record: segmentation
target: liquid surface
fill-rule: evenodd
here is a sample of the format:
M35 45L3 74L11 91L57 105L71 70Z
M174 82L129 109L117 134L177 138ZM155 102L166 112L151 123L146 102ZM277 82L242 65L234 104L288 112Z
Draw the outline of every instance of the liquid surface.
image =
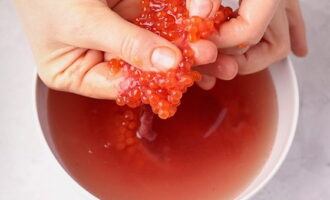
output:
M277 123L277 107L275 90L268 72L264 71L250 76L239 77L229 82L219 81L214 89L210 91L204 91L194 86L185 95L176 115L170 119L164 121L154 116L149 137L141 139L131 134L129 138L123 136L117 122L121 112L126 112L123 107L118 107L114 101L97 100L57 91L49 90L47 102L50 131L47 140L56 156L63 166L74 179L85 188L100 199L113 200L225 200L234 198L247 187L259 172L268 157L272 147ZM125 145L121 145L120 141L124 141Z

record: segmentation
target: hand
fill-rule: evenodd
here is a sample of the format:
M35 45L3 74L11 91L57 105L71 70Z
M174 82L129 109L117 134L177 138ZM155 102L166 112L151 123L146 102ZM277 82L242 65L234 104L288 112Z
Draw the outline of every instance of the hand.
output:
M242 0L238 12L238 17L229 21L221 26L217 33L210 38L217 46L222 54L233 55L221 64L225 66L227 61L230 66L234 62L238 64L240 74L247 74L259 71L281 59L285 58L292 50L295 55L304 57L307 53L307 46L304 23L299 6L298 0L272 0L268 1L258 0ZM190 0L187 7L191 10L191 14L195 14L204 17L213 15L218 8L219 4L218 0L201 1L197 0ZM199 83L206 85L211 89L215 81L214 78L209 77L207 80L208 83ZM205 73L212 75L211 65L209 67L211 71Z
M37 62L39 77L51 88L96 98L115 99L120 91L119 82L124 78L122 74L112 74L106 61L114 57L119 57L132 64L145 70L160 71L175 67L181 59L181 53L177 47L168 41L127 21L136 17L139 13L140 1L134 0L56 0L34 0L28 1L14 0L28 35ZM197 64L201 65L214 62L217 56L217 48L211 41L203 40L191 45L196 53Z

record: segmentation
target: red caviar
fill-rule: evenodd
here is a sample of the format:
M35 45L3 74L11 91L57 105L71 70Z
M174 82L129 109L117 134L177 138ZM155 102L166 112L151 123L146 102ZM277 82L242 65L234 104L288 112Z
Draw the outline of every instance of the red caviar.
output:
M148 108L142 107L138 109L133 109L126 107L116 107L115 105L113 112L114 125L112 128L117 131L110 132L112 133L107 135L107 140L112 142L105 143L103 148L108 148L113 147L116 152L121 155L118 157L124 162L129 163L135 168L137 169L147 165L148 167L154 163L145 156L145 148L143 142L138 138L144 138L144 141L153 142L156 138L156 133L152 129L153 115L152 111ZM162 154L161 158L166 159L168 154L171 150L171 149L166 142L159 146Z
M141 27L146 29L163 37L170 41L175 42L182 52L183 58L177 67L165 72L147 72L135 67L120 59L113 59L109 62L110 72L117 73L121 69L126 77L121 84L122 91L116 101L118 105L127 105L133 108L137 107L143 104L148 104L152 107L153 112L163 119L167 119L175 114L183 94L186 92L187 88L192 86L194 82L200 80L201 76L198 72L191 69L194 63L194 52L190 47L188 42L195 42L201 39L206 39L224 22L233 16L232 8L225 7L221 7L214 18L202 18L194 16L190 17L184 0L141 0L142 13L135 19L134 23Z

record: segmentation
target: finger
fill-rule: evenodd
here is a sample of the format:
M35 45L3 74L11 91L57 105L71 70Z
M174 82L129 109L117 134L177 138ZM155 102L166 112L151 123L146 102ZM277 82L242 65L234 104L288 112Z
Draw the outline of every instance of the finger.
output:
M213 42L206 40L201 40L194 43L191 43L190 46L194 51L195 65L203 65L213 63L216 61L218 54L218 50L216 46Z
M112 59L116 58L116 55L112 54L113 53L104 52L104 61L110 61Z
M230 80L234 78L237 74L238 70L238 65L236 61L233 57L227 55L219 54L217 59L215 63L210 64L196 67L194 68L203 74L216 77L217 78L224 80Z
M189 11L190 16L198 16L204 18L209 17L213 17L218 9L219 9L221 2L221 0L187 0L187 8Z
M105 4L95 1L92 6L83 4L69 9L73 17L70 19L70 23L62 22L62 31L57 35L59 40L71 45L86 48L99 50L113 53L131 64L146 70L153 71L165 71L173 67L177 66L181 58L181 52L175 45L155 34L154 34L147 30L141 28L123 19L114 12L109 9Z
M205 90L210 90L215 86L216 82L216 78L212 76L204 75L202 75L202 79L199 81L197 83L198 86Z
M241 55L245 53L249 50L250 47L246 47L240 48L235 47L233 48L220 49L220 53L228 55Z
M270 65L284 58L289 54L290 50L290 42L289 27L287 18L286 13L284 9L279 9L279 11L274 17L267 31L266 32L262 41L253 47L248 50L245 54L240 56L236 56L235 58L239 66L239 74L248 74L256 72L264 69Z
M120 3L121 3L121 0L103 0L101 1L105 1L110 8L113 8L114 7Z
M289 0L291 1L286 1L287 3L287 13L289 22L290 30L291 44L291 48L294 54L302 57L307 55L308 51L308 47L306 37L306 33L304 20L303 18L298 0Z
M117 97L119 92L121 89L119 83L124 79L120 72L116 73L112 72L109 67L108 62L103 62L103 52L92 50L75 49L66 53L59 58L49 63L47 67L43 67L39 68L39 73L40 77L48 87L58 90L70 92L85 96L102 99L113 99ZM66 66L63 68L56 68L56 66Z
M78 90L74 90L70 91L82 95L99 99L114 99L118 96L120 91L121 91L120 84L124 78L123 77L120 73L116 74L112 73L109 69L109 66L107 62L102 62L92 67L85 75Z
M140 15L141 11L141 1L133 0L127 0L123 1L119 0L114 1L112 0L107 0L109 5L111 9L127 20L129 21L133 21L134 19Z
M238 64L239 68L239 74L249 74L254 73L260 71L264 69L268 66L271 65L276 58L271 57L275 55L270 54L273 50L272 51L272 47L268 42L264 41L262 41L253 47L247 52L243 55L235 56L235 58Z
M211 40L215 42L219 48L227 48L239 46L243 44L246 45L253 45L258 43L262 37L278 6L280 0L272 0L268 1L260 0L243 0L238 11L238 17L232 19L221 26L218 33L216 33L211 36Z

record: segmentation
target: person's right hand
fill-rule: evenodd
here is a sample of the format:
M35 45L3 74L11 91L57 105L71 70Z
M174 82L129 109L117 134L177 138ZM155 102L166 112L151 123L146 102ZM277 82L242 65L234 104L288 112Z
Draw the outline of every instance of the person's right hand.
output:
M120 58L137 67L150 71L163 71L177 66L181 59L181 52L175 45L161 37L137 26L127 21L133 19L139 15L141 1L137 0L42 0L26 1L22 0L14 0L24 25L38 65L38 74L45 84L53 89L65 91L96 98L109 99L116 98L121 89L119 84L124 77L119 73L111 73L107 60L116 57ZM197 64L201 65L214 62L217 56L217 47L210 41L204 40L192 45L196 53Z
M225 59L216 61L220 64L212 64L200 68L201 71L209 75L200 84L207 88L212 88L215 82L214 75L222 68L218 65L225 66L232 65L236 62L240 74L249 74L259 71L276 62L286 57L291 51L298 56L305 56L307 53L307 45L305 33L305 28L303 18L300 9L298 0L241 0L239 9L237 10L238 17L232 19L221 26L217 33L210 38L217 46L221 54L227 55ZM187 5L190 10L190 14L205 17L212 17L219 8L221 1L217 0L188 0ZM222 67L226 70L226 67Z

